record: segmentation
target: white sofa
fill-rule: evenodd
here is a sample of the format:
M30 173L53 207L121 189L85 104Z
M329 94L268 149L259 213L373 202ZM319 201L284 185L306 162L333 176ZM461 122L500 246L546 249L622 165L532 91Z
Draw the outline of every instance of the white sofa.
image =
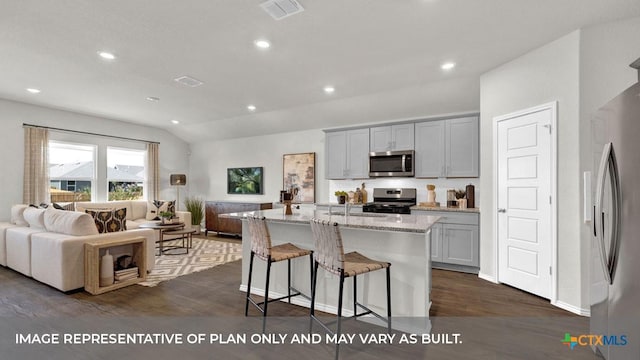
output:
M141 236L146 238L147 271L153 269L155 264L155 246L158 239L158 231L149 229L139 229L139 225L146 221L146 201L118 201L105 203L76 203L76 212L59 210L30 208L25 205L15 205L12 209L12 217L10 222L0 223L0 264L6 266L62 291L68 291L84 287L84 243L89 241L115 239L126 239ZM127 231L99 234L92 217L84 212L85 209L118 209L123 207L127 208ZM114 257L131 252L128 247L113 248ZM191 218L189 212L181 212L177 214L185 224L190 224Z
M124 200L120 201L98 202L75 202L75 211L84 212L88 209L108 209L113 210L122 208L126 208L126 225L128 230L137 229L141 224L152 220L151 218L147 218L147 210L148 202L143 200ZM186 211L176 211L176 214L180 221L184 223L187 228L191 228L191 213Z

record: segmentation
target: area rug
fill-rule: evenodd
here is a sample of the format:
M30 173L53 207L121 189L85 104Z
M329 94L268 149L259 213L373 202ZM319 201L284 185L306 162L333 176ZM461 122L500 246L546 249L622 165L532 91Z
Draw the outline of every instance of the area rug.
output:
M242 251L242 245L238 243L227 242L208 239L194 238L192 243L193 247L189 249L188 254L180 255L167 255L157 256L155 262L155 267L147 276L146 281L137 284L150 287L157 286L160 282L165 281L181 276L205 270L223 264L241 259ZM183 244L181 240L164 242L163 246L179 245Z

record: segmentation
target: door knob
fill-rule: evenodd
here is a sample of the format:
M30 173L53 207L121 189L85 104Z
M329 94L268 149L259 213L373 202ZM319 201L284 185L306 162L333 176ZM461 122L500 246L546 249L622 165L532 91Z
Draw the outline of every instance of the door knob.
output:
M498 213L506 213L506 209L502 208L500 208L499 210L498 208Z

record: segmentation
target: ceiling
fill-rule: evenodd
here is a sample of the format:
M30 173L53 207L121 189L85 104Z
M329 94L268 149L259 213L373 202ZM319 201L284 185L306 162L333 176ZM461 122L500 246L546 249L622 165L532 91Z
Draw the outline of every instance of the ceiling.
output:
M299 0L306 11L276 21L259 7L261 0L164 0L56 1L24 0L3 2L0 17L0 98L13 100L166 129L187 141L193 142L368 123L479 109L479 75L572 31L589 25L640 15L640 0L627 0ZM202 86L190 88L173 80L184 74L205 82ZM118 58L109 62L96 55L100 50L112 51ZM254 45L255 39L269 39L272 47L263 51ZM444 71L439 66L448 60L456 63L454 70ZM325 85L335 86L335 92L329 95L322 92ZM40 94L29 94L25 88L40 88ZM249 103L258 107L253 113L247 110ZM146 97L158 97L160 101L148 101Z

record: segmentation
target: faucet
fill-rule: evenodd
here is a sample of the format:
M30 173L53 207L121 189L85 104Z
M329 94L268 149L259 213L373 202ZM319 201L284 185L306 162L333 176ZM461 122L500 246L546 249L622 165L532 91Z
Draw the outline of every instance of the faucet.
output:
M349 213L351 208L351 204L349 202L345 202L345 210L344 212L345 216L349 216L350 215Z

